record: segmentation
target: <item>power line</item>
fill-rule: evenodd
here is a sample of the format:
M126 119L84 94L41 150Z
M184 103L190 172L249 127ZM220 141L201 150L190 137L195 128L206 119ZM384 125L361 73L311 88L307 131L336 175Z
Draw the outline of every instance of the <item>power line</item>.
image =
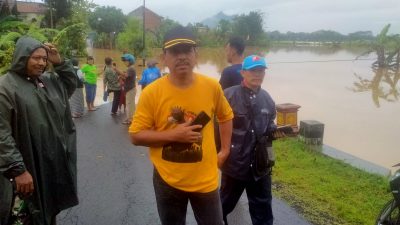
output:
M368 59L343 59L325 60L316 60L298 61L293 61L269 62L269 64L286 64L303 63L320 63L331 62L335 62L358 61L366 61L377 60L377 58L370 58Z

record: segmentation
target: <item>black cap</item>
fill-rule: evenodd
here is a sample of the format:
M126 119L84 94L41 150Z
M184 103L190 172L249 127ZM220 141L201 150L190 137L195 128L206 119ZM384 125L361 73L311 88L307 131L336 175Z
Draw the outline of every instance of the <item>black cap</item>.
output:
M170 30L165 34L164 39L163 49L167 49L176 45L181 44L186 44L196 46L197 44L195 40L195 37L191 30L187 28L180 26L176 26L178 27L175 27Z

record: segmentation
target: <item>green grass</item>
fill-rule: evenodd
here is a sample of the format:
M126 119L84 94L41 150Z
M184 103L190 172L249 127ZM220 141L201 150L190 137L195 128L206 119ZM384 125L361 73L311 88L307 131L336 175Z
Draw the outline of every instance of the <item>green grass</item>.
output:
M293 207L309 221L314 224L319 225L362 225L373 224L380 211L383 206L391 197L388 186L388 178L373 174L368 173L353 167L339 160L334 159L324 155L318 151L312 150L304 144L293 138L286 138L274 142L274 146L276 157L276 164L273 171L273 191L275 195L289 203Z

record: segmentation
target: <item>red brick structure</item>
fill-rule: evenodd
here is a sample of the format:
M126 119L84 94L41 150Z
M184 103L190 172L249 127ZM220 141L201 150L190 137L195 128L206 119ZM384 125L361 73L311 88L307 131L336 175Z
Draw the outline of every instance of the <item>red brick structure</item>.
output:
M17 8L19 13L22 14L31 14L44 15L47 11L47 7L45 4L38 2L31 2L17 1Z
M30 21L35 18L36 20L40 16L44 16L48 10L46 5L44 3L36 2L19 1L11 0L0 0L0 5L4 4L8 4L9 9L11 10L15 5L16 3L18 13L18 17L19 17L27 21Z
M160 16L147 8L143 9L145 8L142 6L141 6L129 13L128 14L129 17L133 17L142 21L143 19L143 10L145 13L145 28L146 30L155 31L160 25L163 18L163 17Z

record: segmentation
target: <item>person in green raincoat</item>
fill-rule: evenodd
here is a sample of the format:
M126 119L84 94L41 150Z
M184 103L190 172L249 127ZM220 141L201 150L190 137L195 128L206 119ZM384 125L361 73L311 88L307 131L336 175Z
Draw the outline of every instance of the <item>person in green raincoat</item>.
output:
M76 145L76 130L71 115L68 99L76 89L77 77L74 72L73 65L67 60L62 60L56 48L51 44L43 44L32 38L24 36L17 41L12 63L8 72L0 78L0 219L0 224L6 224L10 202L14 191L9 181L14 180L17 193L25 199L33 225L54 225L56 216L60 211L78 204L77 188ZM46 71L49 62L54 66L54 72Z

